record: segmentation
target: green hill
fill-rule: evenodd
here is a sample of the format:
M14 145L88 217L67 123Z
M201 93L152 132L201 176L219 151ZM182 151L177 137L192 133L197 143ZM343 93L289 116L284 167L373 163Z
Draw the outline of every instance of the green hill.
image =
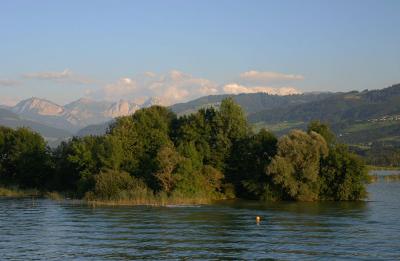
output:
M352 149L365 157L370 164L383 165L400 166L400 83L384 89L359 92L337 93L322 100L291 106L260 111L249 115L248 118L254 125L256 129L264 127L274 132L279 135L284 134L294 128L305 128L309 121L316 119L330 124L340 140L350 145Z
M188 114L196 111L201 108L212 106L218 106L223 99L230 96L244 109L247 114L252 114L257 112L271 109L282 108L287 106L291 106L309 103L309 102L321 100L331 96L333 93L308 93L296 95L290 95L284 96L272 95L264 93L253 93L249 94L227 95L215 95L202 97L189 102L172 105L171 108L176 114Z
M355 91L346 93L337 93L324 99L296 105L259 111L249 115L250 122L259 122L274 123L287 121L294 122L302 121L306 122L313 119L317 119L328 122L332 124L336 124L342 122L351 121L370 120L379 118L384 116L388 116L400 114L400 84L380 90L367 91L359 92Z

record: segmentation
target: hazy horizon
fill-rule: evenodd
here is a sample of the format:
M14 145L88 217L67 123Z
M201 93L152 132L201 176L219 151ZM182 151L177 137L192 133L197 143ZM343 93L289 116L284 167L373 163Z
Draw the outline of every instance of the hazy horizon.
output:
M188 1L153 1L139 2L123 1L113 2L101 1L91 2L69 1L17 1L1 1L0 33L2 37L0 52L0 104L12 105L21 100L33 97L45 98L62 105L83 97L99 100L115 101L121 99L142 101L150 97L157 97L167 104L182 102L212 94L266 92L280 94L315 91L343 91L384 88L400 82L400 32L399 1L363 1L359 0L327 2L315 1L217 1L192 2Z

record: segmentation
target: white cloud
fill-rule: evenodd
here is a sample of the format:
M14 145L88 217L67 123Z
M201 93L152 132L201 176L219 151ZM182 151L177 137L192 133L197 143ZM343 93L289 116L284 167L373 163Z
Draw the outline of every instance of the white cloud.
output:
M68 69L66 69L60 72L37 72L24 74L23 77L29 79L47 80L59 82L75 83L82 84L88 84L93 82L94 81L88 78L74 73Z
M5 87L10 87L14 86L19 85L19 82L14 80L4 79L0 79L0 86Z
M180 71L174 70L166 74L158 74L151 72L147 72L131 78L122 78L114 83L104 86L101 90L89 93L88 96L96 99L117 100L119 99L134 100L138 102L142 102L148 98L155 97L161 100L162 104L167 105L190 100L201 96L220 93L219 92L217 84L207 79L193 77L192 75L184 73Z
M24 75L25 78L29 78L44 79L63 79L71 77L72 74L70 70L68 69L63 70L65 71L59 72L42 72L28 73Z
M232 83L224 85L219 84L204 78L195 77L177 70L173 70L165 74L159 74L152 72L147 72L131 77L127 77L121 78L115 82L105 85L101 89L93 91L86 91L86 96L94 99L116 101L122 99L132 101L141 104L149 98L156 98L164 105L168 105L176 103L188 101L202 96L211 95L222 94L255 93L260 92L277 95L286 95L302 93L294 87L289 86L262 84L250 83ZM252 78L257 79L284 79L299 80L304 78L303 76L268 72L249 71L241 74L240 77L248 79Z
M266 93L274 95L283 95L300 94L301 92L293 87L279 87L257 86L246 86L235 83L231 83L224 86L223 87L223 91L226 93L232 94L247 93L257 93L259 92Z
M304 76L303 75L293 74L287 74L276 72L251 70L240 74L240 79L247 81L254 82L261 82L265 83L276 82L282 82L304 80Z
M143 74L146 76L152 78L157 76L157 74L153 72L148 71Z
M118 100L124 97L128 96L136 90L136 83L133 79L129 78L122 78L117 81L117 82L106 85L102 90L105 99L110 100Z
M286 95L297 94L302 93L294 87L284 84L295 81L300 81L304 79L304 76L297 74L288 74L276 72L266 71L261 71L251 70L240 74L238 82L230 83L223 86L222 89L224 93L236 94L243 93L256 93L260 92L275 95Z

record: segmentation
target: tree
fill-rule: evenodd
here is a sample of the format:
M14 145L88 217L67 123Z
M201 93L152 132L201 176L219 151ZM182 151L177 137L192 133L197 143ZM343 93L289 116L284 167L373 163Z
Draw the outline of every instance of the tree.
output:
M329 200L359 200L365 198L367 194L366 192L365 185L369 180L366 166L361 158L348 150L347 145L339 144L330 150L329 156L322 160L320 174L322 181L320 196L322 199Z
M101 151L101 143L104 137L88 136L81 138L74 138L69 142L68 146L70 147L67 151L66 158L67 164L71 166L67 168L74 170L74 173L65 173L65 175L71 175L79 177L77 182L75 186L79 195L83 195L87 191L93 189L95 182L94 176L99 173L102 167L100 159L100 155L99 151Z
M0 126L0 182L11 184L18 185L24 188L33 188L44 189L49 186L52 179L53 171L53 167L49 151L43 138L38 134L26 128L21 128L14 130Z
M219 110L218 114L223 133L229 140L234 141L244 138L250 134L250 127L248 123L244 112L242 108L236 103L234 101L232 97L222 100Z
M120 200L129 199L133 195L147 196L148 190L146 186L142 181L135 178L129 175L128 173L111 170L100 171L102 172L95 176L95 185L93 190L86 194L87 199L114 200Z
M216 110L212 107L205 109L201 109L197 112L189 115L180 117L177 123L173 136L173 140L176 147L180 147L185 146L190 143L194 145L199 155L204 163L207 163L211 161L211 134L213 127L212 122L216 116Z
M334 135L326 125L316 121L310 123L307 133L296 129L278 140L273 134L263 129L259 133L253 134L242 110L232 99L224 99L218 109L211 107L178 119L169 109L159 106L138 110L134 115L118 118L110 127L106 135L100 136L75 137L67 142L63 142L51 155L43 138L27 129L14 130L0 127L0 183L8 185L17 185L28 188L53 189L75 192L79 196L85 195L87 199L115 200L128 199L154 199L154 193L174 198L195 199L207 200L232 197L272 200L358 200L366 196L365 184L368 180L364 163L345 146L337 142Z
M211 120L210 151L210 160L207 164L211 165L222 172L228 172L229 170L228 162L231 155L234 144L248 137L251 133L250 125L248 123L244 112L240 106L234 102L232 98L230 97L222 100L219 110Z
M357 200L365 198L367 193L366 192L365 185L369 180L366 166L361 158L350 151L346 145L337 143L335 136L328 126L318 121L312 121L308 128L309 132L314 131L323 136L329 145L329 153L327 157L321 158L321 164L319 176L321 177L320 198L326 200Z
M170 136L172 135L171 127L175 124L176 116L170 109L159 106L152 106L152 107L139 110L132 116L134 127L136 132L140 150L138 157L138 168L134 175L144 179L150 188L157 190L158 188L158 182L154 174L157 170L157 164L156 159L158 151L163 147L172 143Z
M255 199L269 199L268 192L269 194L269 188L272 182L270 176L265 175L266 170L272 159L276 155L277 147L277 138L271 133L262 128L258 133L239 143L234 150L233 157L233 161L229 164L234 167L233 174L235 178L236 189L241 197L245 197Z
M325 140L328 145L334 145L335 142L336 144L336 138L335 134L331 131L328 125L320 122L321 121L315 120L314 120L310 122L308 126L308 131L309 133L313 131L321 135Z
M292 200L307 201L317 200L319 195L320 182L319 175L320 159L325 157L328 153L328 148L326 143L322 136L314 132L306 133L299 130L294 130L287 135L282 137L278 142L278 150L267 170L267 175L271 176L273 183L280 188L283 194L283 198Z
M121 145L121 149L123 153L122 160L120 168L125 171L131 174L137 174L140 172L139 168L140 160L143 156L144 152L144 148L142 142L140 138L134 121L132 116L118 117L115 122L111 125L109 130L108 135L116 139Z
M111 169L116 171L120 170L122 164L124 159L124 153L122 143L119 138L111 135L105 135L103 139L99 141L97 148L98 157L100 162L99 163L102 169Z
M183 158L178 154L173 146L169 145L170 146L165 146L161 148L157 154L156 161L158 166L157 171L155 174L156 177L159 182L159 186L162 191L169 193L172 191L175 186L176 182L175 172L178 165Z

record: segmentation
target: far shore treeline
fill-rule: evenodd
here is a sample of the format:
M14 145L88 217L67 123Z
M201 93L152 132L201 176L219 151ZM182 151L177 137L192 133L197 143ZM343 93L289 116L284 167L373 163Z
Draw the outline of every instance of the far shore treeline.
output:
M230 98L223 100L219 109L211 107L186 116L178 117L166 107L154 106L136 111L133 115L119 118L110 127L106 135L98 136L76 137L51 150L40 135L24 128L15 130L0 126L0 186L5 188L36 189L40 191L56 191L69 197L85 199L89 201L140 204L165 203L205 203L213 200L237 198L265 200L285 200L306 201L329 200L359 200L366 197L365 185L368 180L367 170L362 160L348 150L347 146L337 142L334 135L325 124L315 121L310 123L307 132L295 130L279 139L271 133L263 129L257 133L253 133L240 106Z

